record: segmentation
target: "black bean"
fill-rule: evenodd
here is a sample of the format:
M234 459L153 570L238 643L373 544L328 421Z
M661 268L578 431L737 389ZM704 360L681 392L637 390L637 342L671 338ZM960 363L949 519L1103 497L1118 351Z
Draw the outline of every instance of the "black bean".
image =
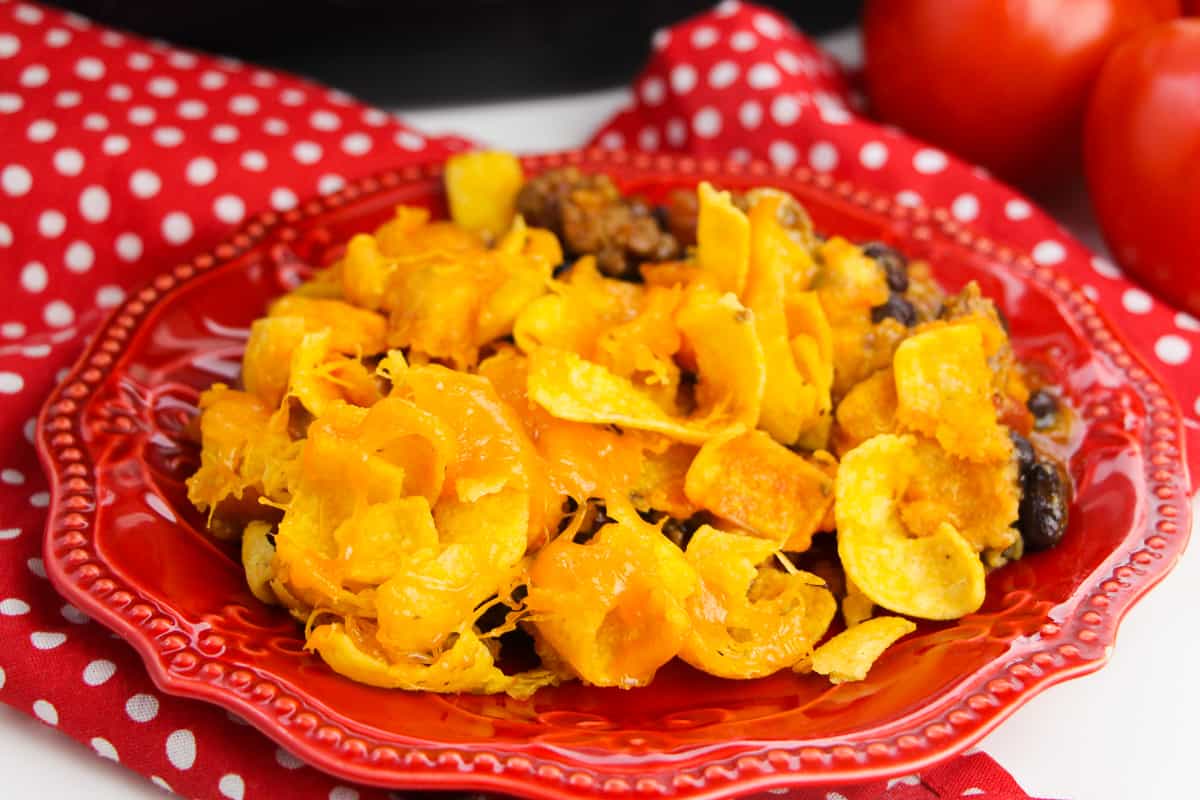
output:
M894 292L902 293L908 290L909 284L907 269L907 262L903 255L894 249L880 242L869 242L862 247L864 254L873 259L884 269L889 288Z
M1030 442L1023 436L1015 431L1010 431L1010 437L1013 443L1014 451L1018 464L1019 475L1022 475L1032 467L1036 460L1036 454Z
M895 319L907 327L913 327L917 322L917 315L914 305L901 295L893 292L885 304L871 308L871 318L873 323L877 324L888 318Z
M1062 479L1054 465L1046 462L1037 462L1022 474L1022 496L1019 508L1018 526L1027 551L1037 551L1049 549L1061 541L1067 527L1067 513L1066 496Z
M1035 418L1035 427L1039 430L1051 427L1056 421L1058 410L1058 402L1056 397L1045 389L1038 389L1032 393L1027 401L1027 408Z

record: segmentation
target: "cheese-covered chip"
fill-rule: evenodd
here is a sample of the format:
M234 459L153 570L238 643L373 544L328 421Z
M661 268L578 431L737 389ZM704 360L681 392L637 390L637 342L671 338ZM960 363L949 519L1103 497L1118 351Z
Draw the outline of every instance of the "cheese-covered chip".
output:
M887 648L900 638L914 631L916 627L914 623L901 617L885 616L867 620L847 629L816 649L812 657L812 668L815 673L828 676L833 684L864 680L871 667Z
M514 216L516 197L524 182L523 171L519 161L511 154L495 151L479 151L452 156L446 163L445 182L451 216L456 224L469 231L486 233L492 236L499 236L509 228Z

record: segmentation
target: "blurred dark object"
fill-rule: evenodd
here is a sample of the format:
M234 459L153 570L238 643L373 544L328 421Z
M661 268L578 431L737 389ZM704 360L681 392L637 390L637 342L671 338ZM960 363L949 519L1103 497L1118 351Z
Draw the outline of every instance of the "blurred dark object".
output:
M680 0L614 0L610 2L569 3L548 1L450 0L324 0L286 3L263 0L212 0L163 3L159 0L69 0L59 4L105 24L185 46L291 71L336 86L376 105L398 107L529 96L589 90L626 84L645 61L653 31L712 7L715 3ZM805 31L816 34L853 23L859 13L860 0L796 0L772 4Z

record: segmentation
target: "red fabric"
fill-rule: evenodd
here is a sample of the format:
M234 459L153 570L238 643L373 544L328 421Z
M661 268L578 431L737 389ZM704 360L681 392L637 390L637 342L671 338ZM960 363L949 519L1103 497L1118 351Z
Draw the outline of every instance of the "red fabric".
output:
M244 215L264 207L287 208L302 198L388 166L443 154L466 145L465 139L423 137L387 114L292 77L140 40L43 7L0 0L0 389L0 632L0 699L189 797L384 798L380 790L339 785L212 706L158 694L133 651L59 598L45 579L39 551L48 492L31 445L33 420L43 397L107 308L156 271L218 243ZM897 192L901 200L939 206L1073 276L1116 317L1137 345L1157 362L1189 412L1199 412L1200 370L1186 368L1190 354L1200 349L1200 325L1135 289L1106 261L1094 259L1050 220L982 173L850 114L847 83L832 62L777 15L755 6L727 4L658 36L649 67L635 84L635 103L596 136L600 144L764 158L783 166L800 163ZM784 792L797 800L905 800L952 797L1025 798L1011 777L984 754L974 752L916 776L866 786Z

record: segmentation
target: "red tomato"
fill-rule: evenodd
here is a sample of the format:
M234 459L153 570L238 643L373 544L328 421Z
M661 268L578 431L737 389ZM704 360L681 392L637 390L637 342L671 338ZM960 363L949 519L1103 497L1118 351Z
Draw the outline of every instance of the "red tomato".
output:
M1024 185L1041 184L1078 166L1080 128L1089 90L1111 47L1133 31L1179 15L1179 0L886 0L868 0L863 17L867 91L877 116L990 169L1001 176Z
M1200 314L1200 19L1181 19L1147 30L1119 46L1104 65L1088 107L1085 134L1085 168L1093 206L1108 244L1117 259L1130 271L1160 293L1195 314Z

